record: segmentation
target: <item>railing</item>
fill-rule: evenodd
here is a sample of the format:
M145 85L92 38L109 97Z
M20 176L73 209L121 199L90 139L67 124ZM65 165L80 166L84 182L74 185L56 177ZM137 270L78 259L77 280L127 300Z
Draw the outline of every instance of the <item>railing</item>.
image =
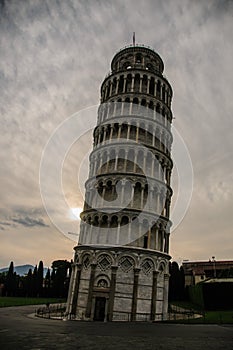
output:
M185 309L181 307L174 305L169 305L169 311L167 315L167 319L163 320L163 314L155 314L155 321L170 321L174 322L184 320L188 321L200 317L205 317L204 313L200 311L196 311L192 309ZM58 304L50 306L42 307L35 310L35 316L43 318L52 319L62 319L66 317L71 320L74 319L80 319L80 320L84 319L84 315L77 317L79 315L66 315L65 310L66 312L66 304ZM114 312L113 321L117 321L132 322L130 321L145 322L152 321L150 313L136 313L132 321L132 314L129 312Z
M151 69L146 68L146 65L139 64L141 65L135 64L133 64L129 67L131 68L124 68L122 67L118 69L113 71L111 70L107 73L104 79L104 81L110 76L114 74L115 73L119 73L123 72L123 73L127 71L129 75L131 70L143 70L154 73L155 74L159 76L161 77L159 78L165 78L168 83L170 83L169 82L166 76L159 71L160 70L153 68L149 68Z
M130 44L125 46L118 51L117 51L116 55L120 52L128 48L139 47L145 48L150 50L154 52L155 53L156 53L154 49L149 46L142 44L136 43L138 44Z
M188 309L175 305L169 305L169 310L168 314L167 321L177 321L184 320L188 321L195 318L199 318L204 316L204 313L201 311L196 311L192 309Z
M147 313L136 313L134 318L132 321L132 317L131 313L125 312L114 312L113 319L113 321L124 321L128 322L133 321L137 321L146 322L151 321L151 314Z
M35 310L35 316L45 318L63 319L64 315L65 317L66 304L57 304L55 305L48 306L44 307L41 307Z

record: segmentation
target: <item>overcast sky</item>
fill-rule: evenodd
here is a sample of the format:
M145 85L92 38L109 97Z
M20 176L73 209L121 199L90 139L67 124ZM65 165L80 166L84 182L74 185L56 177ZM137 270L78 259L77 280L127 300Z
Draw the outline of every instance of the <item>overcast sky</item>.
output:
M232 59L233 55L233 2L221 0L160 0L124 0L106 1L50 0L12 1L0 0L0 108L1 112L0 163L1 188L0 195L0 267L8 265L12 259L17 264L29 263L36 264L41 258L48 267L54 259L72 259L75 241L68 238L56 228L44 209L40 193L39 172L42 153L49 139L58 126L73 114L89 107L98 105L100 85L110 68L111 59L118 50L132 42L132 32L136 31L136 43L148 45L160 54L165 64L165 74L174 89L172 108L175 119L173 123L188 148L192 162L194 178L193 192L189 208L183 220L171 234L170 252L174 260L205 260L215 256L217 260L233 258L233 241L232 237L233 217L233 114L233 99L232 95L233 79ZM68 208L81 207L83 201L78 182L79 168L92 146L90 131L72 147L65 160L62 174L63 190L68 205L64 211L54 193L53 202L54 216L64 218L64 226L67 231L78 232L78 220L74 220ZM78 116L80 125L86 123L82 111ZM47 183L51 190L54 184ZM93 127L96 120L93 115ZM51 158L56 159L56 154Z

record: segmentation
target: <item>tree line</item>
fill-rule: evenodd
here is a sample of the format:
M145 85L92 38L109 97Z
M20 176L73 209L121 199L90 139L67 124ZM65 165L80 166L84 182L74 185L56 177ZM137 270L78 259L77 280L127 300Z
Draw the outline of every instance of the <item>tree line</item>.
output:
M68 293L69 283L71 272L71 262L64 260L55 260L52 264L51 269L48 269L44 277L44 268L43 261L39 261L38 268L36 264L33 270L29 269L28 273L23 276L18 275L14 270L14 263L11 261L8 271L0 273L0 278L1 292L2 296L27 297L51 297L66 298Z
M178 263L174 261L173 262L169 262L169 272L170 276L169 283L169 301L181 301L186 300L188 299L188 295L187 288L185 288L185 279L184 270L182 266L179 267Z
M30 269L27 274L23 276L17 275L14 271L14 265L12 261L7 272L0 273L0 285L4 286L2 289L2 296L38 297L52 297L65 298L67 297L71 272L71 262L64 260L56 260L52 262L51 270L48 268L46 275L44 277L44 268L42 260L35 267L34 270ZM185 300L188 297L185 289L185 280L183 267L181 267L175 262L169 263L169 272L170 276L169 287L169 301Z

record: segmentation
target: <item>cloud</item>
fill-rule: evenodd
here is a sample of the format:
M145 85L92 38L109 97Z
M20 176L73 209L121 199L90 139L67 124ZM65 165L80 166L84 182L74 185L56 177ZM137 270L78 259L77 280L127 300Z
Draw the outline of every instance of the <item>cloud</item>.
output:
M1 222L0 221L0 225L9 226L11 226L11 223L7 222L3 222L5 221Z
M36 219L28 216L24 217L12 218L12 221L27 227L31 227L40 226L47 227L50 225L45 224L43 219L41 218Z
M35 226L44 227L48 227L50 226L46 223L47 217L45 210L42 208L34 208L26 207L12 206L12 210L1 209L1 216L5 219L4 221L0 221L0 224L3 230L7 229L8 227L8 230L14 228L18 227L18 225L22 225L26 227L37 227Z
M0 17L0 84L1 88L0 101L1 122L0 141L1 216L0 230L5 234L9 229L16 234L17 249L22 257L25 252L22 241L30 239L27 235L30 230L48 229L47 218L40 196L39 174L41 155L50 135L63 120L79 110L99 103L99 87L110 67L111 57L122 47L132 42L132 32L136 31L136 42L151 46L161 55L165 63L165 73L174 89L173 104L174 124L184 139L190 153L194 170L194 190L190 208L183 222L172 235L171 254L175 257L201 258L209 251L216 250L215 255L230 258L225 242L229 240L233 202L232 176L233 172L232 154L233 146L232 132L233 124L232 114L233 108L232 90L233 82L232 62L233 53L232 40L233 24L232 19L233 1L220 1L147 0L111 1L46 1L38 2L2 1ZM81 207L83 200L78 190L77 179L77 168L91 142L89 138L82 141L81 150L74 146L64 162L63 179L64 193L70 206ZM67 213L62 212L54 194L54 209L66 223ZM10 253L9 235L4 240L3 252L6 258ZM54 248L50 241L46 254L53 256ZM71 246L69 242L63 252L67 253ZM59 252L59 242L56 246ZM52 182L48 186L54 186Z

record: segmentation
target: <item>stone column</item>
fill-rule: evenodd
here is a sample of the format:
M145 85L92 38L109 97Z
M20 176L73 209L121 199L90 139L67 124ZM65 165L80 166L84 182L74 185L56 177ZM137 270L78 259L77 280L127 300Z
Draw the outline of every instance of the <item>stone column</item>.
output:
M115 158L115 162L114 171L117 171L118 161L118 155L116 155Z
M137 247L140 247L141 245L142 231L142 223L138 222L138 230L137 234L138 232L137 239Z
M116 90L115 94L118 94L119 82L119 78L117 78Z
M131 242L131 230L132 224L131 217L129 218L128 227L128 241Z
M67 313L70 315L76 315L77 306L78 294L79 287L81 274L81 264L73 264L72 268L71 281L73 282L69 290L68 301L70 302L67 307Z
M94 165L94 164L90 162L89 167L89 177L91 177L93 173Z
M104 92L104 100L106 100L107 96L108 86L106 86Z
M151 321L153 321L155 320L156 312L156 308L157 292L157 285L158 275L158 271L153 271L153 278L152 287L151 304Z
M100 144L101 133L101 129L99 127L98 131L98 135L97 144L96 145Z
M143 92L142 91L142 83L143 77L140 76L140 80L139 89L139 93Z
M112 266L111 269L111 279L110 286L109 299L107 315L107 319L108 321L112 321L113 315L114 301L116 285L116 277L118 266Z
M135 321L136 320L137 306L138 287L138 282L140 270L139 268L135 268L134 271L134 278L133 293L132 302L131 317L131 321Z
M117 102L115 101L111 103L115 104L114 105L112 116L116 116Z
M134 90L134 78L135 78L133 74L132 76L131 88L131 92L135 91Z
M166 217L168 217L169 219L170 213L170 206L171 202L170 202L169 198L167 198L166 203Z
M152 130L152 147L155 147L155 132L156 131Z
M92 237L93 225L94 223L92 218L89 224L90 228L89 226L89 231L87 239L86 244L90 244L92 241Z
M106 140L106 134L107 128L108 127L104 126L104 130L103 141L102 140L103 144Z
M170 186L171 173L171 169L169 167L168 172L167 185Z
M105 244L110 244L111 242L111 236L109 230L110 232L110 228L111 220L108 216L107 223L107 235L105 235Z
M148 77L147 82L147 94L149 94L149 93L150 79L152 78Z
M117 138L119 139L121 136L121 131L122 125L119 125Z
M125 180L121 180L121 192L120 203L122 204L124 200L125 192Z
M109 150L108 149L107 154L106 168L106 173L110 172L109 171L109 168L110 154Z
M169 276L171 275L167 274L164 274L164 282L163 299L163 320L166 320L167 319L168 307L168 300L169 284Z
M114 82L110 81L110 91L109 95L111 98L112 93L112 89L113 83Z
M87 303L85 316L86 318L90 318L91 314L92 300L93 294L93 290L95 274L96 264L91 264L91 271L89 283L88 294L88 298Z
M137 124L136 129L136 142L138 142L139 132L139 128Z
M141 191L141 198L140 209L143 209L144 195L144 187L142 184Z
M151 167L151 172L150 176L153 178L154 177L154 173L155 161L155 157L153 154L152 158Z
M161 232L161 245L160 249L163 253L164 251L164 229L162 229Z
M126 91L125 92L126 87L126 83L127 77L124 76L123 90L122 92L125 93Z
M132 110L133 104L131 99L130 101L129 104L130 102L129 109L129 115L132 115Z
M151 242L151 229L149 226L148 233L148 239L147 248L150 249L151 247L150 248Z
M157 199L156 208L156 213L158 213L159 214L161 210L160 205L160 194L158 191L156 194L157 198L155 199Z
M143 166L143 171L145 174L146 165L147 157L147 153L146 155L144 151L143 156L143 163L142 168Z
M125 102L123 101L121 103L121 107L120 114L121 116L124 112L124 106Z
M154 97L156 97L157 85L157 81L155 81L154 88Z
M130 129L131 125L129 124L128 123L127 132L127 140L131 139L130 138Z
M158 170L159 170L158 174L158 178L160 181L164 178L163 169L163 164L162 166L163 162L163 158L161 157L159 157L158 166Z
M154 199L153 201L153 187L152 189L150 185L149 190L148 196L149 198L149 205L147 205L147 208L149 211L153 211L154 213L153 203Z
M100 170L102 168L103 162L103 155L104 154L100 153L99 158L99 166L98 170Z
M123 170L125 173L127 170L128 156L128 151L126 148L125 152L125 156Z
M135 149L134 159L133 170L134 174L136 172L137 164L137 159L138 153Z
M165 250L164 248L166 254L167 253L169 252L169 239L170 233L168 232L166 232L165 237Z
M155 227L155 249L158 250L159 250L159 231L158 233L159 230L157 224Z
M112 140L113 130L114 126L115 125L111 124L110 129L110 135L109 140L111 141Z
M120 230L121 226L120 225L121 219L122 218L118 217L118 222L117 231L116 244L119 245L120 237Z
M104 200L106 188L106 185L103 185L103 189L101 201L101 206L103 206L105 200Z
M133 208L134 206L134 196L135 184L133 184L132 187L131 198L131 202L130 207Z
M95 188L93 202L94 203L93 207L96 209L97 208L99 208L101 200L101 196L99 194L98 190L98 186L95 185L94 190Z

